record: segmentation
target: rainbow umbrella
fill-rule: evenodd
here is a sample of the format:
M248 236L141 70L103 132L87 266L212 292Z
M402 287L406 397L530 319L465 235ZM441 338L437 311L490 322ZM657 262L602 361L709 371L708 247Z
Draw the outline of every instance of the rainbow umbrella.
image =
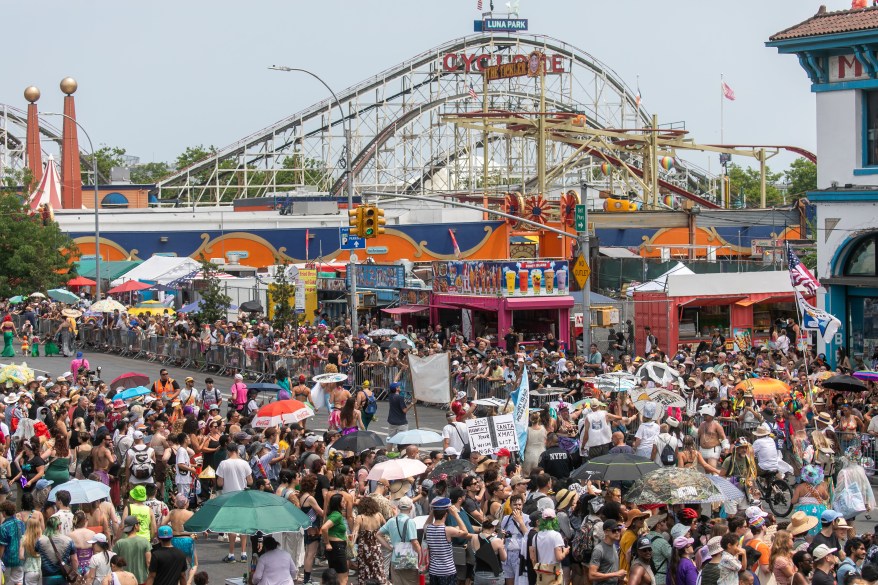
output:
M878 372L874 371L858 371L853 373L853 377L862 380L867 381L878 382Z

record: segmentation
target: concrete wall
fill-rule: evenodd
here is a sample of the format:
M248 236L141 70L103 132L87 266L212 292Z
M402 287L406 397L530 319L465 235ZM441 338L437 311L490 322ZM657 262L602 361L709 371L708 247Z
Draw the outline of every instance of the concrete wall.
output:
M853 170L862 166L862 102L859 92L851 90L816 93L816 104L818 175L818 189L831 188L833 180L843 187L846 184L868 184L872 182L869 177L854 177Z

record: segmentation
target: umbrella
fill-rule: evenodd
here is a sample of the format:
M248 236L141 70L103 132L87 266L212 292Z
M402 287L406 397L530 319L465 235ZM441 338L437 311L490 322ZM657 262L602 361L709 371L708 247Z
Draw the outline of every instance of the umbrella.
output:
M465 459L456 459L454 460L444 460L438 465L434 469L430 476L431 479L435 480L442 479L442 476L451 477L462 475L473 470L475 466L469 461Z
M311 380L320 384L331 383L338 383L346 381L348 377L344 374L338 373L328 373L324 374L321 374L313 377Z
M822 382L822 388L844 392L861 392L867 390L866 386L861 380L849 375L835 375Z
M115 294L133 292L150 289L152 285L140 282L136 280L130 280L112 288L107 292L110 294Z
M82 312L76 309L66 308L61 311L62 315L66 317L77 318L81 316Z
M110 498L110 487L101 482L85 479L74 479L54 487L50 492L47 499L51 502L55 502L57 492L62 490L70 493L71 497L71 504L78 504L91 503L100 500Z
M649 472L661 468L655 462L648 458L622 453L601 456L593 459L584 465L573 471L570 477L574 479L592 479L606 481L632 481L640 478Z
M21 365L13 364L4 365L0 371L0 383L11 381L20 384L25 384L34 378L33 370L28 367L24 361Z
M657 384L664 385L671 383L671 382L682 383L682 379L675 369L663 363L652 361L644 364L638 369L635 375L639 378L647 377Z
M376 481L381 480L385 480L392 481L416 476L426 472L427 466L418 459L394 459L374 465L368 474L367 479Z
M410 349L414 350L416 347L413 341L408 337L401 334L397 334L392 340L389 346L390 348L403 349Z
M140 303L134 307L128 309L129 316L130 315L138 316L147 312L158 314L167 311L169 315L173 315L177 312L172 308L167 306L156 300L151 300Z
M368 335L370 337L395 337L398 333L394 330L386 328L381 328L369 332Z
M110 313L118 310L121 312L127 310L124 305L113 299L107 298L93 303L89 308L90 312L103 313Z
M203 302L200 298L199 300L185 305L176 312L180 313L184 313L197 312L201 309ZM237 310L238 308L235 304L229 304L229 310Z
M789 385L782 381L774 378L748 378L739 383L735 386L735 390L742 390L751 392L755 398L766 400L779 395L787 395L791 392Z
M440 434L433 431L417 429L406 431L398 433L392 437L388 438L386 442L393 444L417 445L435 443L441 442L443 438Z
M31 297L46 298L46 297L47 296L40 292L35 292L30 295Z
M615 377L608 377L600 376L589 380L595 387L603 392L617 392L629 390L636 387L637 384L633 378Z
M860 380L869 381L878 381L878 372L872 371L858 371L853 373L853 377ZM10 302L12 301L10 298Z
M729 480L724 477L713 475L709 475L707 476L710 480L719 490L722 497L722 501L738 501L745 498L745 494Z
M178 290L174 288L169 286L158 283L157 284L151 285L149 289L159 291L166 292L170 292Z
M365 431L361 430L343 436L328 446L339 451L351 451L355 453L360 453L365 450L384 446L384 441L377 433L370 431Z
M15 295L17 296L14 296L9 299L9 303L13 305L18 304L24 301L24 297L20 295Z
M135 386L137 387L128 388L118 393L114 397L114 399L128 400L149 394L151 391L150 389L144 386Z
M245 490L222 495L209 500L185 523L184 528L189 532L199 532L232 533L252 535L261 532L265 534L284 532L293 532L311 526L311 521L307 515L287 499L268 492L256 490Z
M277 384L271 383L252 383L247 385L247 390L254 390L258 392L267 391L277 392L285 389Z
M253 312L262 313L264 310L262 306L258 301L254 300L250 300L242 303L239 310L246 312Z
M65 289L52 289L48 291L48 296L52 299L56 301L71 304L79 302L79 297L74 293Z
M694 468L662 467L646 474L636 481L625 498L635 504L664 504L709 503L715 501L722 501L722 495L718 487L702 472Z
M252 423L253 428L265 428L302 421L314 415L314 411L308 406L299 400L289 399L270 403L259 408Z
M119 376L110 382L109 387L112 390L116 389L120 386L124 388L133 388L139 386L147 386L150 382L150 378L144 374L133 372L128 372Z
M672 391L661 388L643 388L637 387L628 391L630 397L639 412L646 414L648 418L655 418L655 408L662 407L664 411L668 407L683 408L686 406L686 401L682 396ZM652 412L652 414L647 414L646 411Z
M90 279L81 276L77 276L66 283L69 286L75 286L79 287L84 286L95 286L96 282Z

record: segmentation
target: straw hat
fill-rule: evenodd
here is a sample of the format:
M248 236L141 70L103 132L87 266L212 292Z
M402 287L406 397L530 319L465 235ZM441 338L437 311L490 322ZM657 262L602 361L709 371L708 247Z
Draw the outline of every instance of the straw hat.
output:
M763 423L753 431L753 437L761 437L770 436L771 432L768 426L764 424Z
M398 480L391 483L390 490L390 495L391 499L398 499L405 495L411 487L411 482L402 480Z
M834 421L830 414L825 412L821 412L816 418L815 422L820 422L827 425L832 425Z
M570 506L577 494L574 490L561 489L555 494L555 498L557 503L557 509L562 510Z

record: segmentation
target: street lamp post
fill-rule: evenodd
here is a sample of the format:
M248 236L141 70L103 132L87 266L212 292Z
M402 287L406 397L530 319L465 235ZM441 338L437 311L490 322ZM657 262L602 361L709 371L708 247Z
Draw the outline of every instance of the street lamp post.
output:
M88 141L91 152L94 177L93 183L94 191L94 208L95 230L95 302L101 299L101 279L100 264L101 260L100 247L99 203L98 180L98 171L96 151L88 133L82 125L74 118L63 113L51 112L45 112L41 115L48 116L60 116L72 121L84 134Z
M352 133L350 120L348 120L334 91L321 77L306 69L281 66L270 66L270 70L289 72L301 72L311 76L321 83L331 94L340 113L342 122L344 127L345 145L346 188L348 204L348 210L353 209L353 197L354 193L351 150ZM357 293L357 285L355 267L356 257L352 252L348 267L348 272L350 283L351 338L356 338L358 334Z

